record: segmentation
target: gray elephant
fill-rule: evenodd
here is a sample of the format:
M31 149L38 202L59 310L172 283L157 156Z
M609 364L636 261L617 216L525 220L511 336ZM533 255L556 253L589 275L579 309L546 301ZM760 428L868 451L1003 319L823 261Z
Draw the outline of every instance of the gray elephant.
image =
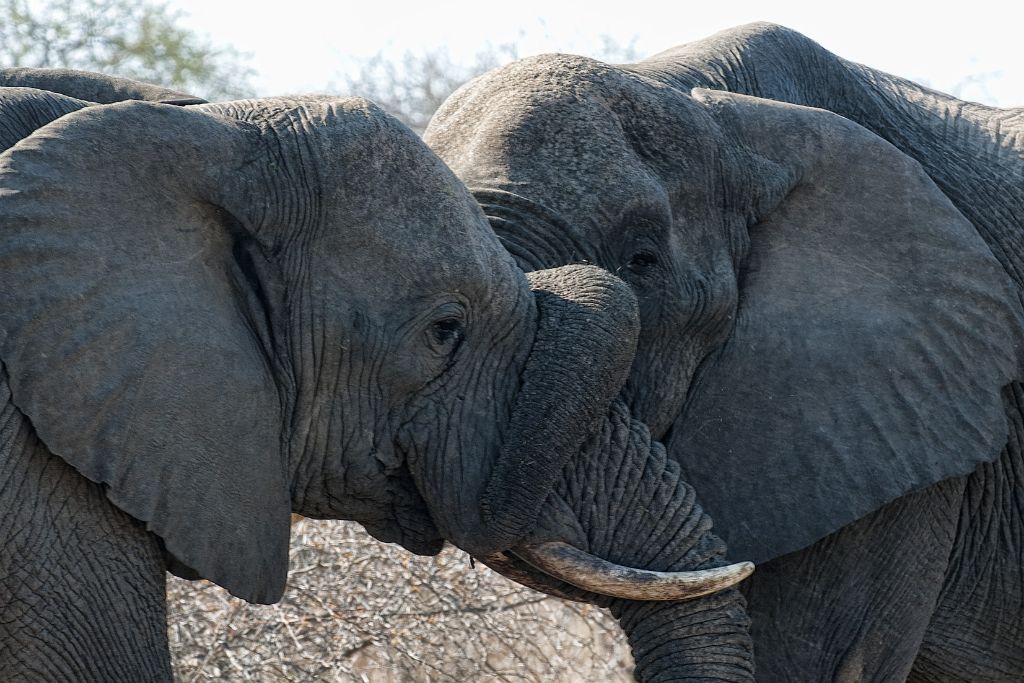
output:
M290 514L358 520L376 537L428 555L448 540L528 583L541 583L611 608L636 646L639 680L750 680L752 661L746 613L734 584L750 572L749 565L724 566L724 549L675 464L616 396L628 374L639 324L635 297L623 282L596 267L573 266L524 274L498 241L472 196L412 132L362 99L270 99L180 107L146 101L99 105L32 88L1 88L0 115L10 147L0 158L0 680L168 680L164 570L211 580L250 602L274 602L285 588ZM604 494L624 486L636 494L630 505Z
M624 396L692 482L733 556L762 563L743 589L751 616L759 681L1020 680L1024 675L1024 492L1022 356L1024 349L1024 112L971 105L837 58L792 31L758 23L656 55L637 64L612 66L581 57L550 55L523 60L478 78L452 95L430 123L424 137L474 193L504 244L526 271L585 261L604 267L630 282L639 300L642 333Z
M201 98L160 86L124 78L73 69L59 69L18 67L0 69L0 87L26 87L61 94L88 102L106 104L129 100L139 100L181 105L200 104L207 102Z

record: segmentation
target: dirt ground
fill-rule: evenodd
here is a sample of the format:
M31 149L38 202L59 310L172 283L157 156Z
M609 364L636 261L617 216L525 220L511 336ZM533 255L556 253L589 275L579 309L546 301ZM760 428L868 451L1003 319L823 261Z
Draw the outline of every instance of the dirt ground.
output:
M208 582L189 582L171 578L168 587L170 643L176 679L184 683L207 681L327 681L373 683L501 681L530 682L631 681L632 662L626 641L612 619L600 609L547 597L509 582L482 565L471 566L466 553L449 548L435 558L416 557L398 547L374 541L356 524L302 520L293 525L289 584L282 603L271 606L248 605Z

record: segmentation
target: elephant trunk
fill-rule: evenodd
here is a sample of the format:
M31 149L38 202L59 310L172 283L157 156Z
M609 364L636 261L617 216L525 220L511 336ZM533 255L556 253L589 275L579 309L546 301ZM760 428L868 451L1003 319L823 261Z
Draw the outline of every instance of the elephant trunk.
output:
M609 608L619 622L630 642L635 664L634 676L639 683L657 683L707 681L738 683L754 681L751 643L747 630L749 621L743 599L736 588L692 602L641 602L619 601Z
M495 570L516 581L559 597L593 603L611 609L630 641L636 663L636 676L639 681L753 681L752 647L743 597L733 585L751 570L747 563L725 567L725 544L711 532L711 521L697 503L694 489L681 479L679 464L667 458L663 445L652 440L646 427L632 418L623 401L615 400L595 434L564 467L554 489L543 505L536 528L521 546L482 559ZM559 577L537 571L533 549L555 540L623 567L639 567L666 575L701 579L686 600L629 599L627 593L584 589L581 580L565 574Z
M712 522L699 505L693 488L682 479L677 462L667 458L662 444L652 441L644 426L628 418L624 408L612 417L627 434L619 465L620 478L613 489L620 499L608 524L610 533L590 541L590 551L620 563L671 573L677 572L724 571L732 574L728 585L747 575L753 566L743 562L744 571L737 573L725 566L725 544L711 532ZM738 589L711 580L704 595L693 600L665 602L614 599L607 605L629 639L635 662L635 678L642 683L666 683L670 681L754 681L752 647L744 599ZM575 487L579 491L595 487L593 456L580 465L586 470L574 476L582 479ZM600 483L601 488L609 490L608 483ZM606 464L609 456L597 461Z
M495 550L504 550L516 544L534 527L540 510L568 459L577 453L582 443L592 434L628 376L639 330L636 299L626 283L600 269L589 266L569 266L527 274L537 305L539 318L533 346L522 375L522 383L512 409L510 423L497 461L490 476L482 502L483 514L489 533L488 544Z

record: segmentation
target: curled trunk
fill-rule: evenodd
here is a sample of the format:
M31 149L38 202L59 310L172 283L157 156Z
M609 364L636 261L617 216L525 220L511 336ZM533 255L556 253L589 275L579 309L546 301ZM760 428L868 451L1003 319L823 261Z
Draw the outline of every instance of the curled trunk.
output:
M567 266L527 274L539 309L537 331L504 444L483 501L485 516L499 539L517 541L533 524L535 515L568 457L578 448L624 382L634 352L639 324L635 297L625 283L602 270L589 266Z
M680 479L678 464L666 458L662 444L652 441L645 426L632 419L621 400L616 400L596 433L564 468L560 479L542 509L537 528L527 543L561 541L607 561L627 567L666 572L685 572L726 566L724 543L711 532L711 521L697 503L693 489ZM513 553L525 554L516 549L486 558L488 565L509 577L544 592L609 608L622 626L633 648L638 681L753 681L752 648L743 598L735 587L683 601L638 601L598 595L539 572Z

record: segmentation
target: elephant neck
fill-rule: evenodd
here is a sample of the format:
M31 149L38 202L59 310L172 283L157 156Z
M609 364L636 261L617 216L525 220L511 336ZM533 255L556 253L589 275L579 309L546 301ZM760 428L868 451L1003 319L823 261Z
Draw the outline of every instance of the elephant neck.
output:
M1024 108L999 109L964 101L907 80L839 58L801 35L785 76L751 83L752 95L830 110L863 126L921 164L927 174L979 232L1019 286L1024 284L1024 249L1020 248L1014 217L1024 213Z
M827 93L819 97L835 112L853 120L887 141L918 162L930 178L972 224L1017 285L1024 286L1024 250L1020 242L1020 216L1024 215L1024 108L1002 110L966 102L900 78L836 58L836 68L842 68L847 82L856 86L859 97L843 98L841 93Z

